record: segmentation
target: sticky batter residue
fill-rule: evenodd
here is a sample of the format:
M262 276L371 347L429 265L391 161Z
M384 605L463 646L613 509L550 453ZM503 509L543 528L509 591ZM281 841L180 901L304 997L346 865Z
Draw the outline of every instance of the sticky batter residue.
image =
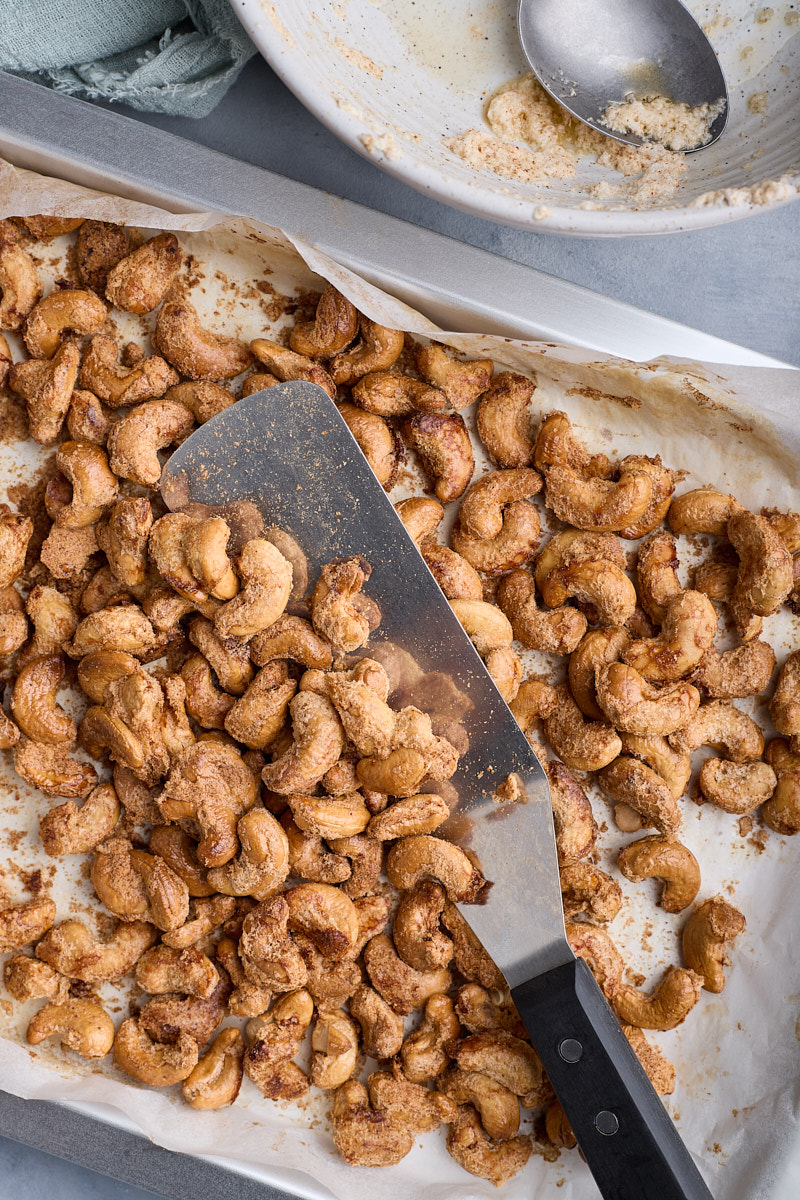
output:
M658 143L672 151L688 151L702 146L711 140L711 127L725 107L725 99L721 98L712 104L707 103L697 106L691 106L687 103L674 101L663 95L656 95L644 98L626 97L623 101L610 104L603 113L602 120L608 128L616 132L633 134Z

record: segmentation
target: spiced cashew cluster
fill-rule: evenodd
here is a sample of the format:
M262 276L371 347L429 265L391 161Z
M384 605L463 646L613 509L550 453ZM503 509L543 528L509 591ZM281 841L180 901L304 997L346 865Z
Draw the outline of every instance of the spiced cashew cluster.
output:
M706 992L722 991L729 947L746 922L725 896L702 897L701 865L679 836L695 753L709 747L695 798L788 835L800 831L800 652L783 663L769 707L780 737L769 743L734 700L769 693L776 655L761 635L763 619L800 596L800 516L748 509L710 487L675 495L678 476L656 456L630 455L616 462L583 446L564 412L539 413L535 380L380 326L329 286L280 339L242 340L205 328L191 302L179 240L102 222L31 218L0 223L0 324L24 349L19 359L0 334L0 379L24 402L33 439L56 450L38 521L5 505L0 515L0 651L11 702L0 718L0 738L22 779L56 802L40 816L41 843L49 856L87 854L96 898L117 923L104 937L42 896L0 910L5 987L17 1001L45 1000L27 1028L31 1045L53 1036L85 1058L105 1058L149 1086L180 1085L187 1104L208 1110L235 1103L244 1076L271 1102L301 1097L313 1086L330 1092L333 1142L348 1163L377 1167L400 1161L420 1133L445 1126L447 1151L467 1171L502 1185L531 1157L532 1136L520 1133L521 1109L539 1112L536 1136L564 1149L576 1143L497 970L456 906L484 899L489 884L470 856L444 838L469 702L441 676L423 675L406 653L368 643L380 620L363 558L330 563L311 581L302 549L281 529L260 530L236 545L222 517L165 511L156 490L165 452L239 397L286 380L308 379L326 388L387 491L408 457L429 479L426 493L397 502L399 516L544 764L550 784L569 941L590 966L658 1092L672 1092L675 1070L642 1031L674 1029ZM683 955L650 992L634 987L607 928L623 907L623 886L597 865L599 830L586 786L597 781L625 832L646 831L618 853L624 880L660 879L665 913L684 914ZM30 240L74 231L74 277L44 297ZM134 979L139 1000L117 1029L100 996L103 983ZM677 537L713 537L712 555L683 587ZM113 310L142 315L151 331L148 351L114 337ZM493 469L475 478L475 446L462 413L469 408ZM553 674L523 678L522 651L547 652ZM719 609L738 634L734 649L717 649ZM458 506L447 544L436 536L448 506ZM310 1068L296 1061L308 1036ZM553 533L542 542L542 503Z

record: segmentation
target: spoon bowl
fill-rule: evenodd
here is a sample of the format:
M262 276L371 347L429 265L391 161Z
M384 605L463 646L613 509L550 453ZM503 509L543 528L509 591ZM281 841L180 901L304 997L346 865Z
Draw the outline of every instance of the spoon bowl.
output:
M609 105L631 96L638 98L660 96L695 107L725 101L710 127L709 140L691 150L705 149L720 137L727 121L728 103L726 83L718 59L702 28L679 0L519 0L518 27L522 48L537 79L548 94L575 117L605 135L632 145L641 145L645 139L634 133L610 129L602 119Z

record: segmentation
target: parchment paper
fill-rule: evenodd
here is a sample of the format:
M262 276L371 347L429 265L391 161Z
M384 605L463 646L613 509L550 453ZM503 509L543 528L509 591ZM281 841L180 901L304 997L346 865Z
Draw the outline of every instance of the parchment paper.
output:
M275 336L288 318L277 311L270 288L287 297L330 280L372 318L537 377L536 410L565 409L594 452L661 454L664 463L686 472L685 489L711 482L750 507L800 508L797 467L800 450L800 374L790 371L717 367L673 359L637 364L561 346L439 330L424 317L278 229L213 213L177 215L0 164L0 216L46 213L121 221L148 229L174 229L192 260L192 300L214 329L246 337ZM735 944L723 995L705 994L682 1028L667 1034L649 1035L676 1064L678 1087L666 1103L717 1200L753 1200L767 1196L795 1146L800 1090L798 1030L800 937L794 893L800 839L750 836L726 813L693 802L685 797L683 839L700 859L703 877L700 899L722 890L746 913L747 931ZM489 1183L468 1176L447 1156L441 1134L428 1135L400 1165L386 1170L349 1169L333 1150L326 1119L328 1099L318 1092L303 1104L282 1107L265 1100L246 1079L235 1107L214 1113L195 1112L183 1103L178 1089L148 1090L107 1064L88 1065L54 1047L27 1048L23 1035L33 1008L0 999L0 1086L22 1097L103 1103L125 1114L151 1139L170 1149L304 1171L339 1200L349 1200L355 1190L365 1200L474 1200L498 1194ZM50 861L39 845L37 821L49 802L23 786L8 761L1 766L0 894L19 901L37 868L58 905L58 920L97 913L99 906L82 874L83 856ZM656 887L620 879L626 902L610 933L649 989L667 964L680 961L678 936L685 919L655 907ZM549 1197L557 1184L561 1200L591 1200L597 1189L576 1151L549 1163L537 1156L501 1193L510 1200ZM0 478L7 487L27 481L48 454L20 442L0 447ZM785 610L765 622L765 636L781 659L800 643L797 620ZM610 826L601 839L601 865L609 870L623 841L604 799L593 796L596 818ZM54 279L63 267L63 244L33 246L43 278ZM131 990L107 988L102 992L111 1012L126 1014ZM115 316L122 337L141 336L149 321ZM420 490L419 475L412 467L392 498ZM525 653L525 668L538 671L554 665L544 655ZM765 707L740 702L770 732ZM681 554L685 569L696 551L683 544Z

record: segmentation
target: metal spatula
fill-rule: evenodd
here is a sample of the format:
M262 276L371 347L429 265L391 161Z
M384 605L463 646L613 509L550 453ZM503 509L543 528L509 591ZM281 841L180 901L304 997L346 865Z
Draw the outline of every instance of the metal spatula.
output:
M456 824L462 844L476 854L486 877L495 882L485 906L465 906L463 913L507 979L516 1006L545 1067L603 1196L610 1200L709 1200L710 1193L585 963L573 955L565 936L549 788L542 768L333 403L321 388L303 381L280 384L242 400L203 425L170 457L160 486L167 504L174 510L193 503L216 508L250 500L267 524L291 533L306 553L312 584L322 563L359 554L373 566L366 590L381 610L381 622L363 653L377 655L386 642L410 652L422 672L448 676L470 744L451 782L460 793ZM511 773L520 777L527 800L498 802L495 790Z

